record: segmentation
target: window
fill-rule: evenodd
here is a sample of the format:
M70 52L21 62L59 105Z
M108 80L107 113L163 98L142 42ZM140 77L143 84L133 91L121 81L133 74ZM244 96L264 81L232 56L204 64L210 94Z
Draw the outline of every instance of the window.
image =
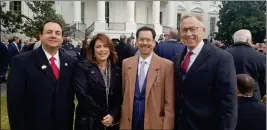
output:
M81 2L81 21L84 25L85 21L85 3L83 2Z
M181 14L179 13L177 13L177 28L180 26Z
M215 24L216 18L212 17L210 19L210 35L213 36L214 36L215 28Z
M105 18L106 22L108 25L109 27L109 2L105 2Z
M160 11L160 16L159 21L161 25L162 23L162 17L163 13L161 12Z
M11 0L10 5L9 7L11 12L15 14L21 14L21 1L12 1Z

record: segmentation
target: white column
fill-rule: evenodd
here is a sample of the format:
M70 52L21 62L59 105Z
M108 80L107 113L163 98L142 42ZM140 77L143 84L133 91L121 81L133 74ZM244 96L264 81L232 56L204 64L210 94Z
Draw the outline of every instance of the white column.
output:
M94 28L95 32L101 32L105 31L106 24L105 21L105 1L97 1L97 20L95 22Z
M81 1L73 1L73 8L74 6L73 11L73 16L74 20L72 21L76 22L79 22L80 24L81 20Z
M135 22L135 1L127 1L127 22Z
M105 1L97 1L97 21L105 21Z
M152 16L153 24L159 24L160 19L159 21L160 17L160 1L153 1L152 12L153 13Z
M126 28L125 30L129 32L129 33L137 31L136 30L135 15L135 1L126 1L126 7L127 11L126 15L127 13L126 20Z
M177 24L176 26L176 13L175 15L176 11L175 6L175 1L168 1L167 8L167 14L166 12L167 16L167 26L169 27L176 28Z
M162 26L160 24L160 1L153 1L152 12L152 22L154 26L154 30L156 31L157 36L161 35L163 30L162 31Z

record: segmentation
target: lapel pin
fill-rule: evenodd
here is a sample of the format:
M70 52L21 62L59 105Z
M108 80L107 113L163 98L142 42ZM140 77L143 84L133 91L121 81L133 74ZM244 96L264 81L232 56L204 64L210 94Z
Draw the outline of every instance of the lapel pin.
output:
M43 70L47 68L47 67L48 66L44 65L42 66L41 67L42 71Z
M66 64L65 62L65 66L68 66L67 62Z
M96 72L92 70L90 73L93 74Z

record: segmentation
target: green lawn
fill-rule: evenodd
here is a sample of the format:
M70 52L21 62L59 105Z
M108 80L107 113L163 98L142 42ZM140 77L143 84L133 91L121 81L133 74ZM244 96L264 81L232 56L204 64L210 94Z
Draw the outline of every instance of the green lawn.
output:
M0 127L2 127L0 129L10 129L9 126L8 116L7 113L7 109L6 96L1 96L1 114L0 112L1 118L1 123Z
M8 116L7 113L7 109L6 96L1 96L1 114L0 112L1 117L1 121L0 128L1 126L0 130L5 129L10 129L9 126ZM77 104L77 100L75 100L75 107Z

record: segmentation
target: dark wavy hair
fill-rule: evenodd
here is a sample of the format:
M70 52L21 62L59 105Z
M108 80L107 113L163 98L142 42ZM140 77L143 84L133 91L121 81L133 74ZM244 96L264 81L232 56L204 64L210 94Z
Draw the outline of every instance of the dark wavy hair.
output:
M98 64L98 62L96 58L93 56L95 56L94 51L95 44L97 40L99 40L105 43L107 43L110 51L110 54L108 58L112 64L116 64L116 63L118 59L118 57L115 51L114 45L113 44L110 38L106 35L102 33L98 33L97 35L93 37L89 45L89 47L88 45L86 49L87 55L86 53L87 57L87 58L90 62L94 64Z

